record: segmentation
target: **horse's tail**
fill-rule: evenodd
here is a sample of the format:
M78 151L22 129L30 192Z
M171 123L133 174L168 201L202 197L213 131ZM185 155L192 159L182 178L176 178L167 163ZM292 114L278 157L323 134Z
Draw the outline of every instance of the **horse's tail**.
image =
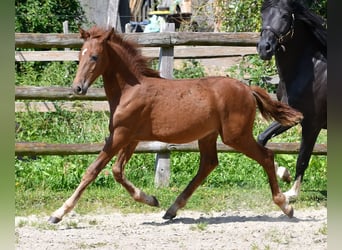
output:
M258 107L263 117L268 120L274 118L276 121L285 126L293 126L301 121L303 117L302 113L292 108L286 104L279 101L273 100L271 98L265 90L257 86L250 86L250 87L257 102Z

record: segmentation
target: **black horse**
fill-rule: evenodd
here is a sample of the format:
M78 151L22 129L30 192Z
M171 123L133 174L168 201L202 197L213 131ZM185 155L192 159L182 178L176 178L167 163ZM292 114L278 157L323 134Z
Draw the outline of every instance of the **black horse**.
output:
M298 196L305 171L308 165L317 137L322 129L327 129L327 30L325 27L324 20L319 16L308 10L300 1L292 0L265 0L261 8L262 24L261 37L257 47L259 55L263 60L270 60L274 54L280 80L277 91L277 95L278 99L283 101L303 113L304 117L301 123L302 129L302 135L300 149L296 165L295 182L291 189L285 193L289 199L294 199ZM274 121L258 138L258 142L264 146L269 139L289 129L291 127L285 127Z

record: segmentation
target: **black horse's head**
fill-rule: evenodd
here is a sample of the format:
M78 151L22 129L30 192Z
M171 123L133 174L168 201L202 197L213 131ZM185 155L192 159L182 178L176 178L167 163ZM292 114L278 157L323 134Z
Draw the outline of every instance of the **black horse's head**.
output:
M272 58L272 57L279 48L282 48L283 44L292 37L294 30L294 23L295 19L293 7L295 0L264 0L261 10L262 23L261 36L257 48L259 55L263 60L268 60Z

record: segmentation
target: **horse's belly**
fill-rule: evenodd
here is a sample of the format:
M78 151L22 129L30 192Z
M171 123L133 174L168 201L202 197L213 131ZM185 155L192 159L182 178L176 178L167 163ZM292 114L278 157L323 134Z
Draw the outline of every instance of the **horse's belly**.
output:
M163 114L161 114L157 117L151 120L151 135L157 140L173 143L185 143L191 141L197 140L213 132L218 130L218 125L217 118L214 112L207 107L203 109L189 109L182 107L173 107L178 110L169 110Z

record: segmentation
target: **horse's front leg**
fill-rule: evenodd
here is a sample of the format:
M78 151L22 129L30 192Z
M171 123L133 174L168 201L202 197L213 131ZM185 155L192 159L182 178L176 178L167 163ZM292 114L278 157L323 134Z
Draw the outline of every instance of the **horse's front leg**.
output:
M53 223L57 223L62 220L63 216L72 210L81 196L84 191L91 182L94 181L100 172L119 150L121 148L126 144L127 138L123 135L119 136L115 136L115 142L114 139L114 133L111 133L106 142L103 149L99 154L97 158L87 169L79 185L71 196L64 203L60 208L53 212L49 220L49 221Z
M312 122L307 122L302 124L302 136L300 148L299 153L296 164L296 169L295 180L293 185L290 190L284 193L288 200L292 201L296 200L299 194L302 181L303 181L304 174L309 164L313 149L318 136L321 129L318 127L312 126Z
M178 210L186 205L187 201L194 192L203 181L211 172L218 164L217 151L216 144L217 134L212 134L198 141L199 145L200 157L200 165L197 173L195 176L184 190L177 198L167 211L163 217L165 219L173 219L176 215Z
M133 198L136 201L147 204L151 206L159 206L159 202L158 201L154 196L150 196L146 194L142 191L136 187L129 181L126 178L124 174L124 167L131 157L138 143L139 142L133 142L128 145L120 150L118 153L117 161L114 164L112 169L115 180L121 184L129 193Z
M53 212L48 221L52 223L57 223L61 221L64 215L71 211L74 207L84 191L91 182L97 177L100 172L106 165L114 155L114 152L110 152L110 154L106 153L105 151L101 151L97 158L87 169L79 185L71 196L64 203L60 208Z

